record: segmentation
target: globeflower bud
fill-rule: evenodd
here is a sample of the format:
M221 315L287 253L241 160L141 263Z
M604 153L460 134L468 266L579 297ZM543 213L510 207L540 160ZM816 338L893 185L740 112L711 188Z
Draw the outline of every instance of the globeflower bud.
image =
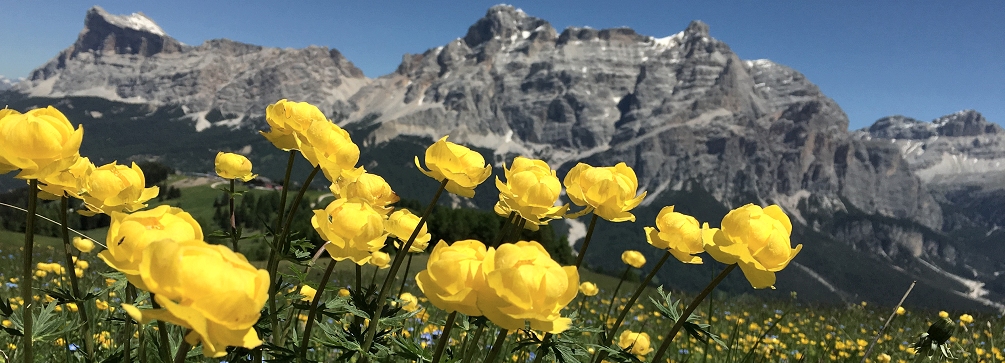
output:
M221 177L228 180L239 179L242 181L247 182L256 177L258 174L252 174L252 163L245 156L232 153L219 152L215 159L215 172Z
M554 206L562 191L562 186L555 171L550 168L544 161L517 156L509 169L504 168L506 180L505 185L497 176L496 185L500 192L499 201L495 207L495 213L507 217L511 212L515 212L534 226L542 225L553 219L561 218L568 209L568 205L560 206Z
M630 350L630 353L637 356L642 356L646 355L654 350L651 346L650 338L648 334L644 332L640 333L633 332L629 330L625 330L619 337L618 345L623 349Z
M409 238L414 231L420 220L420 217L413 214L408 209L403 209L393 212L385 222L385 230L392 236L400 240L405 241ZM427 230L428 225L424 223L409 249L410 253L417 253L425 251L431 238ZM398 241L394 243L398 247Z
M502 244L498 249L489 249L485 257L483 265L485 280L484 288L478 290L477 304L482 313L495 324L505 329L513 330L522 328L529 321L531 329L545 331L555 334L565 331L571 325L571 319L560 316L561 311L578 294L579 276L576 266L561 266L551 258L547 251L537 241Z
M201 228L191 215L179 208L162 205L150 210L141 211L130 214L115 212L111 214L111 221L106 238L107 249L97 254L107 265L125 274L128 280L140 289L148 290L139 276L139 266L143 256L143 252L149 244L155 241L166 240L173 241L194 239L201 240L204 236Z
M667 206L662 209L656 218L656 228L650 227L644 227L648 242L655 247L668 250L672 255L682 262L693 264L702 264L702 258L693 255L704 252L701 228L697 220L691 216L675 212L673 206Z
M226 355L226 346L237 346L252 349L262 344L254 327L260 316L260 312L268 298L269 274L265 269L257 269L249 263L245 257L221 245L211 245L199 240L179 241L162 240L152 242L143 252L143 257L139 270L145 284L163 309L141 310L127 303L123 307L131 317L145 324L152 320L163 320L192 330L185 338L191 345L201 341L204 355L208 357L220 357Z
M266 120L270 127L270 132L259 131L261 134L278 148L284 150L298 150L298 145L294 134L306 132L312 122L329 122L325 116L317 107L305 102L293 102L283 99L276 103L268 106L266 110Z
M426 269L418 273L415 278L417 285L433 305L448 312L458 311L469 316L479 316L483 315L477 303L478 293L485 283L485 275L481 269L487 252L484 244L476 240L462 240L449 245L443 241L438 242L434 247L427 261Z
M402 309L408 312L413 312L419 308L417 298L413 295L407 292L403 292L398 298L403 301Z
M322 238L322 239L331 243L326 244L325 248L332 258L338 261L349 259L361 266L366 264L372 257L372 253L381 249L384 245L387 235L384 231L384 218L370 206L364 203L350 202L344 199L335 199L323 210L314 210L314 215L311 220L312 225Z
M706 224L703 228L703 241L706 251L716 260L725 264L738 264L747 279L755 289L771 287L775 284L775 272L783 270L802 248L801 244L792 249L790 239L792 227L790 220L777 204L764 208L749 204L730 211L723 219L721 229L709 229Z
M51 106L44 108L35 109L23 114L12 111L4 111L0 120L0 172L4 173L17 169L22 170L15 178L24 179L39 179L68 168L76 162L79 157L79 149L83 135L83 128L79 126L76 130L63 114Z
M81 252L84 253L88 253L94 249L95 245L90 239L86 239L79 237L74 237L72 241L73 246Z
M387 253L379 251L375 251L377 252L373 252L369 263L375 266L380 269L386 269L390 267L391 257Z
M588 282L582 282L579 287L580 292L584 295L590 297L597 295L599 293L599 289L594 283L586 281Z
M146 207L145 202L157 196L159 192L159 187L145 188L145 178L142 170L134 163L129 167L112 162L95 169L89 174L85 182L85 192L82 196L87 210L81 210L77 212L88 217L100 213L109 215L113 212L131 212Z
M401 199L391 188L384 178L378 175L365 172L362 168L360 168L361 174L357 176L344 176L331 185L330 189L335 196L357 202L362 202L368 204L383 215L389 214L394 208L389 206L397 202Z
M611 167L594 167L584 163L579 163L569 171L564 180L568 197L577 205L587 207L582 211L568 218L573 218L592 211L599 217L614 222L635 221L635 216L629 212L641 203L647 192L636 195L638 183L635 171L623 162Z
M415 164L422 173L440 182L447 180L446 189L450 193L469 198L473 197L475 193L474 189L491 175L491 166L486 164L482 155L464 146L446 141L448 136L445 136L426 149L424 161L428 170L423 169L416 155Z
M645 257L639 251L633 250L625 250L622 255L621 258L624 263L631 266L635 268L641 268L646 262Z
M295 134L297 144L305 158L315 167L319 167L329 181L335 182L340 177L349 177L355 179L364 170L355 166L359 159L360 151L357 145L353 143L347 131L328 121L313 122L304 132Z
M317 291L317 290L307 285L303 285L300 290L298 294L303 295L302 301L306 301L310 302L311 301L315 298Z

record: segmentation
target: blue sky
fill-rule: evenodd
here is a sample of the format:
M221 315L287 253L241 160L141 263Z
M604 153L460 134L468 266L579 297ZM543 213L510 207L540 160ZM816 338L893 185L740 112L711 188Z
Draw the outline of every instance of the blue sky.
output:
M604 28L628 26L642 34L660 37L682 31L693 18L709 23L712 37L725 41L743 59L767 58L800 71L840 104L849 117L852 129L864 127L886 115L901 114L927 121L962 109L977 109L993 122L1005 123L1005 1L641 1L627 4L611 1L515 1L509 3L548 21L559 30L572 25ZM464 35L468 29L495 1L321 1L284 4L274 1L224 1L217 2L183 1L105 1L96 3L115 15L143 12L154 20L170 35L185 43L196 45L208 39L225 38L266 46L299 48L314 44L338 49L371 78L394 71L404 53L418 53ZM84 13L93 3L70 1L27 1L0 0L5 15L0 23L0 74L10 78L23 77L73 43L83 26Z

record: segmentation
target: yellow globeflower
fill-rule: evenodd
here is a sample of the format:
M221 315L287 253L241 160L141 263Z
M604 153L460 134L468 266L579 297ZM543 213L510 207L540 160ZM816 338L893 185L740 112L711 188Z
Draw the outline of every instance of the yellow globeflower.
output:
M645 257L639 251L633 250L627 250L623 252L621 257L622 261L626 264L636 268L641 268L646 262Z
M497 176L496 185L500 192L499 201L494 208L496 213L503 216L508 216L511 212L515 212L534 226L542 225L553 219L562 218L568 209L568 205L554 206L562 191L562 185L555 172L543 161L517 156L509 169L504 168L506 180L505 185Z
M513 244L503 244L497 249L488 249L482 266L485 276L484 288L478 290L477 306L486 317L497 325L505 329L515 330L524 327L525 322L529 321L531 329L546 331L555 334L565 331L571 325L571 319L561 317L561 311L578 294L579 276L576 266L561 266L553 260L544 248L537 242L521 241Z
M384 218L369 205L357 202L350 202L344 199L335 199L323 210L314 210L314 215L311 220L312 225L322 238L322 239L331 243L326 244L325 248L334 260L340 261L348 259L359 265L365 265L372 257L371 253L381 249L384 245L387 235L384 231Z
M79 157L76 162L67 169L53 173L39 180L39 188L41 191L39 197L50 200L58 200L64 195L77 198L80 194L84 192L85 182L88 176L95 168L87 157Z
M419 216L412 214L408 209L403 209L393 212L385 222L384 228L390 235L402 241L406 241L414 231L420 220ZM423 252L427 247L431 237L427 230L428 224L424 223L408 252L416 253ZM394 245L398 246L397 240Z
M424 162L429 170L423 169L416 155L415 164L422 173L441 182L447 179L446 190L451 193L468 198L475 196L474 189L491 175L491 165L486 165L483 155L464 146L447 141L447 136L445 136L426 149Z
M335 182L342 176L354 178L364 171L356 166L360 155L360 151L357 145L353 143L347 131L328 121L313 122L303 133L296 133L296 142L303 155L314 167L319 167L329 181Z
M580 292L584 295L590 297L597 295L599 293L599 289L594 283L586 281L588 282L582 282L579 287Z
M215 159L215 172L221 177L228 180L237 179L246 182L258 176L252 173L252 163L245 156L232 153L219 152Z
M403 301L402 309L408 312L413 312L419 308L417 298L413 295L407 292L403 292L398 298Z
M897 308L896 313L898 315L903 315L906 313L906 309L901 306Z
M372 253L369 263L375 266L380 269L386 269L390 267L391 258L389 254L379 251L377 251Z
M968 324L973 323L974 319L970 314L962 314L959 318L960 322L964 324Z
M113 162L94 169L85 180L83 199L88 210L77 211L82 215L91 216L101 213L109 215L113 212L131 212L146 207L145 202L157 196L159 191L158 187L145 188L145 178L142 170L134 163L129 167Z
M482 289L485 282L485 278L482 267L487 252L484 244L476 240L462 240L449 245L443 241L438 242L434 247L427 261L427 268L416 275L415 279L419 288L433 305L448 312L458 311L469 316L482 316L477 302L478 296L477 290Z
M648 242L655 247L668 250L672 255L682 262L693 264L702 264L702 258L693 255L704 252L701 227L694 217L673 211L675 206L667 206L662 209L656 218L656 228L650 227L644 227Z
M400 197L394 192L386 181L381 176L365 172L361 167L362 174L354 177L350 176L341 178L331 185L330 189L337 198L344 198L350 201L361 202L368 204L383 215L388 215L393 209L390 205L399 201Z
M298 294L305 296L300 300L307 301L311 301L315 298L317 291L317 290L307 285L303 285L300 290Z
M579 163L569 171L564 180L567 194L575 205L587 207L576 216L592 211L599 217L614 222L635 221L635 216L629 211L639 205L645 196L646 191L636 196L638 183L635 171L623 162L611 167L594 167L584 163Z
M176 241L153 241L144 251L139 271L143 281L163 309L149 310L140 310L131 305L122 305L134 319L146 323L153 320L163 320L192 330L184 339L191 344L202 342L204 355L208 357L220 357L226 354L226 346L239 346L253 350L262 343L253 327L260 317L260 312L268 298L269 274L263 269L255 269L243 255L235 253L223 245L210 245L200 240Z
M707 252L717 261L727 264L738 264L747 279L755 289L773 287L775 280L775 272L783 270L802 248L801 244L791 249L790 235L792 228L791 222L779 206L773 204L765 209L750 203L731 211L722 219L722 229L708 229L706 223L703 227L703 240Z
M949 313L945 311L939 311L938 315L939 317L944 319L949 317Z
M150 210L136 212L131 214L112 212L111 221L106 239L108 248L97 255L109 266L125 274L128 280L140 289L148 290L139 276L139 267L143 256L143 252L151 242L162 240L189 240L194 239L201 240L204 236L201 228L191 215L179 208L162 205Z
M329 122L325 116L317 107L305 102L293 102L283 99L276 103L268 106L266 110L266 120L270 127L270 132L259 131L261 134L278 148L284 150L298 150L298 145L294 134L305 132L312 122Z
M75 131L72 125L62 113L51 106L35 109L23 114L12 111L1 111L0 118L0 174L18 169L22 171L15 177L21 179L42 179L52 174L66 169L73 165L79 157L79 149L83 135L83 129L80 125Z
M95 245L92 240L79 237L74 237L72 241L73 246L81 252L84 253L89 253L94 249Z
M642 356L646 355L654 350L651 346L650 338L648 334L644 332L640 333L633 332L629 330L623 331L619 337L618 345L623 349L630 349L631 354L638 356Z

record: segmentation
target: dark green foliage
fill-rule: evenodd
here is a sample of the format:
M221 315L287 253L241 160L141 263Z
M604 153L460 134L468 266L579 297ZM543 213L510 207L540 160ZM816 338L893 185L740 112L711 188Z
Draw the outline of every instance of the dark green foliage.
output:
M146 187L151 187L160 184L168 178L168 176L175 172L173 168L155 161L145 161L137 163L137 164L143 172L145 179Z

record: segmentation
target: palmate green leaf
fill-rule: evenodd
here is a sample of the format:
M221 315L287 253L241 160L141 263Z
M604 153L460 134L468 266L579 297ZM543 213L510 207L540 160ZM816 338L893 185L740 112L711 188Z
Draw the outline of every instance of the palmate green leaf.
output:
M423 347L414 339L409 339L396 335L391 338L392 342L402 350L396 350L395 354L410 361L429 362L432 360L431 352Z
M718 336L709 331L710 325L702 323L695 323L700 318L692 313L687 318L682 327L691 336L703 343L707 343L710 339L720 346L728 350L727 344ZM670 297L670 293L664 291L662 286L658 286L657 291L662 301L658 301L651 296L649 298L657 310L658 310L666 317L676 323L677 320L681 319L683 312L677 309L681 300L675 300Z

